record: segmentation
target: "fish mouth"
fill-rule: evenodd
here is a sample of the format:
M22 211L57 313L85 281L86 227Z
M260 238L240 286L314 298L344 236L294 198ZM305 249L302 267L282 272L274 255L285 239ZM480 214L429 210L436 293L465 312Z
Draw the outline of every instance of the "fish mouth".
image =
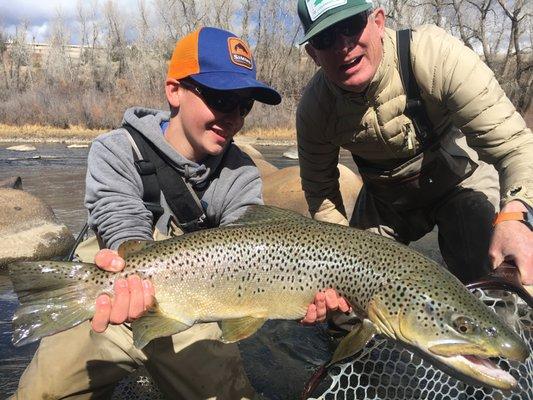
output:
M526 346L514 345L508 342L504 342L497 346L482 346L478 344L460 341L452 341L454 342L443 343L439 343L429 346L428 350L435 355L445 357L451 357L459 355L465 356L478 357L482 359L487 359L490 357L500 357L519 362L524 362L529 355L529 351Z
M454 343L446 343L433 345L428 348L428 352L439 361L469 377L478 383L504 390L509 390L516 387L517 383L516 379L490 359L492 357L505 357L506 359L524 362L528 355L528 351L520 346L504 345L503 349L493 348L485 348L479 345L466 342L456 342Z
M529 355L528 349L522 346L509 343L497 345L486 343L482 345L467 341L447 340L428 343L426 338L415 340L407 331L403 325L402 339L414 348L415 352L423 356L429 357L429 361L450 375L469 384L505 390L511 390L517 386L518 382L513 376L495 363L492 359L498 358L523 362Z
M523 362L530 355L527 347L518 336L507 340L498 340L476 336L470 339L457 339L455 334L450 333L451 336L432 341L432 331L416 329L417 324L413 320L412 316L400 310L396 318L387 318L386 314L374 304L369 310L377 319L377 324L381 332L402 341L406 345L424 358L428 358L438 367L450 375L458 379L471 384L495 388L502 390L511 390L517 386L517 381L511 374L501 368L488 358L498 357Z
M460 355L445 357L433 354L431 355L444 364L472 379L477 383L487 386L493 387L502 390L511 390L517 386L517 382L515 378L506 371L502 369L491 360L477 355ZM452 371L451 375L455 375Z

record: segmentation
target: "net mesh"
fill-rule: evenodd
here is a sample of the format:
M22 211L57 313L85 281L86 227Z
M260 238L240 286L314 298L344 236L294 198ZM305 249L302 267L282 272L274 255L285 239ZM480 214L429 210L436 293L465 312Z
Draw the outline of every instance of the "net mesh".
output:
M330 370L329 375L332 383L326 391L314 399L335 400L348 399L393 400L411 399L430 400L533 400L533 358L530 354L525 363L519 363L500 360L498 365L510 373L518 382L517 388L512 392L504 393L500 390L470 386L433 367L430 363L391 340L378 336L370 342L366 348L352 358L349 362L337 365ZM507 292L474 290L475 294L518 332L528 345L531 353L533 346L533 311L522 300Z
M141 367L126 378L122 379L115 389L111 400L165 400L165 398L157 387L144 367Z
M377 336L359 353L348 362L334 366L329 372L330 386L321 394L315 394L309 399L334 400L351 400L356 399L379 400L410 400L414 399L425 400L533 400L533 356L529 357L524 364L499 360L498 365L509 372L518 382L517 388L512 393L505 393L500 390L470 386L450 376L434 367L428 362L391 340ZM518 332L528 345L531 353L533 349L533 311L522 300L507 292L474 290L474 294L478 297ZM143 367L117 385L113 399L165 399Z

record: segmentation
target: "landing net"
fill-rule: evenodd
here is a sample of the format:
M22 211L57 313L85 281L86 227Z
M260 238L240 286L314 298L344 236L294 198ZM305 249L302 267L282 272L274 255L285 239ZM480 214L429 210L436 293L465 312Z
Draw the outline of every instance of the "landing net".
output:
M525 363L519 363L500 360L497 365L510 373L518 382L517 388L512 393L504 393L499 390L470 386L437 369L417 355L403 348L391 340L380 337L373 340L349 362L333 367L329 374L331 385L325 392L314 399L333 400L361 400L414 400L533 400L533 356L529 356ZM528 345L531 353L533 349L533 311L522 300L507 292L499 291L484 291L476 289L474 293L519 333Z
M371 341L367 347L352 358L349 362L337 365L330 370L328 378L331 383L326 391L320 395L316 393L309 399L322 400L449 400L533 400L533 355L529 357L524 364L500 360L498 365L510 373L518 382L517 388L512 393L504 393L499 390L471 386L449 376L415 354L386 338L378 337ZM474 293L520 334L533 353L533 310L514 295L501 291L484 291L476 289ZM112 399L165 399L144 369L140 370L119 384Z

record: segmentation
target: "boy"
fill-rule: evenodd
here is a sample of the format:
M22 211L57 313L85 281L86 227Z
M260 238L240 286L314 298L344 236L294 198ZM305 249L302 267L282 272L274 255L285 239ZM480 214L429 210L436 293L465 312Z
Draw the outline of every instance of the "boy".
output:
M280 104L281 98L275 90L256 80L255 64L247 44L229 32L213 28L201 28L178 41L169 66L165 87L170 112L140 108L126 110L122 127L96 139L89 152L85 202L90 214L89 223L96 233L102 248L94 259L101 268L115 271L124 268L124 261L115 252L127 240L152 240L198 229L226 224L238 218L248 205L261 204L261 183L258 171L249 158L232 143L232 138L241 128L255 100L268 104ZM91 330L88 322L43 340L33 360L22 377L15 397L23 399L50 398L109 398L117 382L140 365L144 364L162 392L170 399L216 398L221 399L252 398L254 394L243 371L236 345L226 345L216 340L220 333L216 323L200 324L182 333L153 341L143 349L136 349L132 344L131 330L121 323L138 317L151 305L154 290L149 281L142 282L138 277L116 281L113 301L106 295L99 296ZM180 195L197 200L198 207L185 204L194 212L200 210L198 216L184 223L187 213L177 216L172 205L183 206ZM158 193L162 210L146 199L146 181L156 178L163 193ZM159 168L155 159L146 160L143 154L143 148L173 170L175 185L165 185L163 167ZM143 171L141 165L146 161L156 164L157 172ZM186 188L176 198L168 186Z

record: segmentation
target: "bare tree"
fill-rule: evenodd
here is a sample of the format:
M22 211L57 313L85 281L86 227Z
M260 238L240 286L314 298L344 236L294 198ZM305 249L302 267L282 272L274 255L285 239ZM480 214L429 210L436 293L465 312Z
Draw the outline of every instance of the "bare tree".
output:
M23 91L32 84L32 63L30 46L26 42L28 22L26 21L20 24L16 29L16 33L12 40L10 55L10 61L8 64L6 86L9 90Z
M0 32L0 121L16 123L43 122L66 126L78 123L94 128L110 127L119 123L124 108L135 104L157 107L166 106L162 88L168 63L177 39L202 26L215 26L235 32L250 44L255 58L259 78L278 89L283 97L283 105L273 110L258 104L247 121L247 127L293 127L294 112L302 91L317 67L298 43L302 33L293 1L281 0L139 0L133 16L126 15L126 11L118 7L115 0L77 0L77 18L81 50L80 59L69 58L68 47L70 36L59 15L53 26L45 56L40 56L27 41L27 25L21 24L12 38ZM524 113L531 105L533 78L533 51L532 0L376 0L386 9L388 26L395 29L413 27L426 23L439 25L460 39L483 58L517 108ZM69 117L62 119L60 113Z
M49 39L50 46L43 67L46 81L48 85L60 84L64 86L71 82L73 77L73 66L66 48L70 41L70 36L64 24L63 18L59 12L55 19L52 23L51 32Z
M124 16L120 14L113 0L107 0L104 10L105 20L105 28L107 32L107 46L109 61L118 63L118 76L122 76L126 69L126 53L127 49Z
M231 30L232 28L231 20L236 11L233 0L213 0L208 3L203 4L207 4L206 15L209 15L208 9L214 15L210 16L208 24L214 26L227 30Z
M507 48L507 52L499 70L500 74L511 82L509 90L518 108L523 111L527 110L531 106L531 102L533 83L533 59L532 55L533 45L531 33L532 29L531 17L532 15L532 7L531 3L524 0L516 0L512 2L504 0L497 0L510 24L509 45Z
M242 31L241 36L246 42L250 42L250 33L251 29L250 23L252 8L252 0L242 0L241 6L242 6L241 13L242 11L242 18L241 23Z
M3 82L2 87L0 87L0 99L3 99L5 94L9 91L8 68L8 62L10 62L10 58L7 52L7 45L8 39L7 35L4 31L3 27L0 26L0 60L2 65L2 69L0 71L0 82Z

